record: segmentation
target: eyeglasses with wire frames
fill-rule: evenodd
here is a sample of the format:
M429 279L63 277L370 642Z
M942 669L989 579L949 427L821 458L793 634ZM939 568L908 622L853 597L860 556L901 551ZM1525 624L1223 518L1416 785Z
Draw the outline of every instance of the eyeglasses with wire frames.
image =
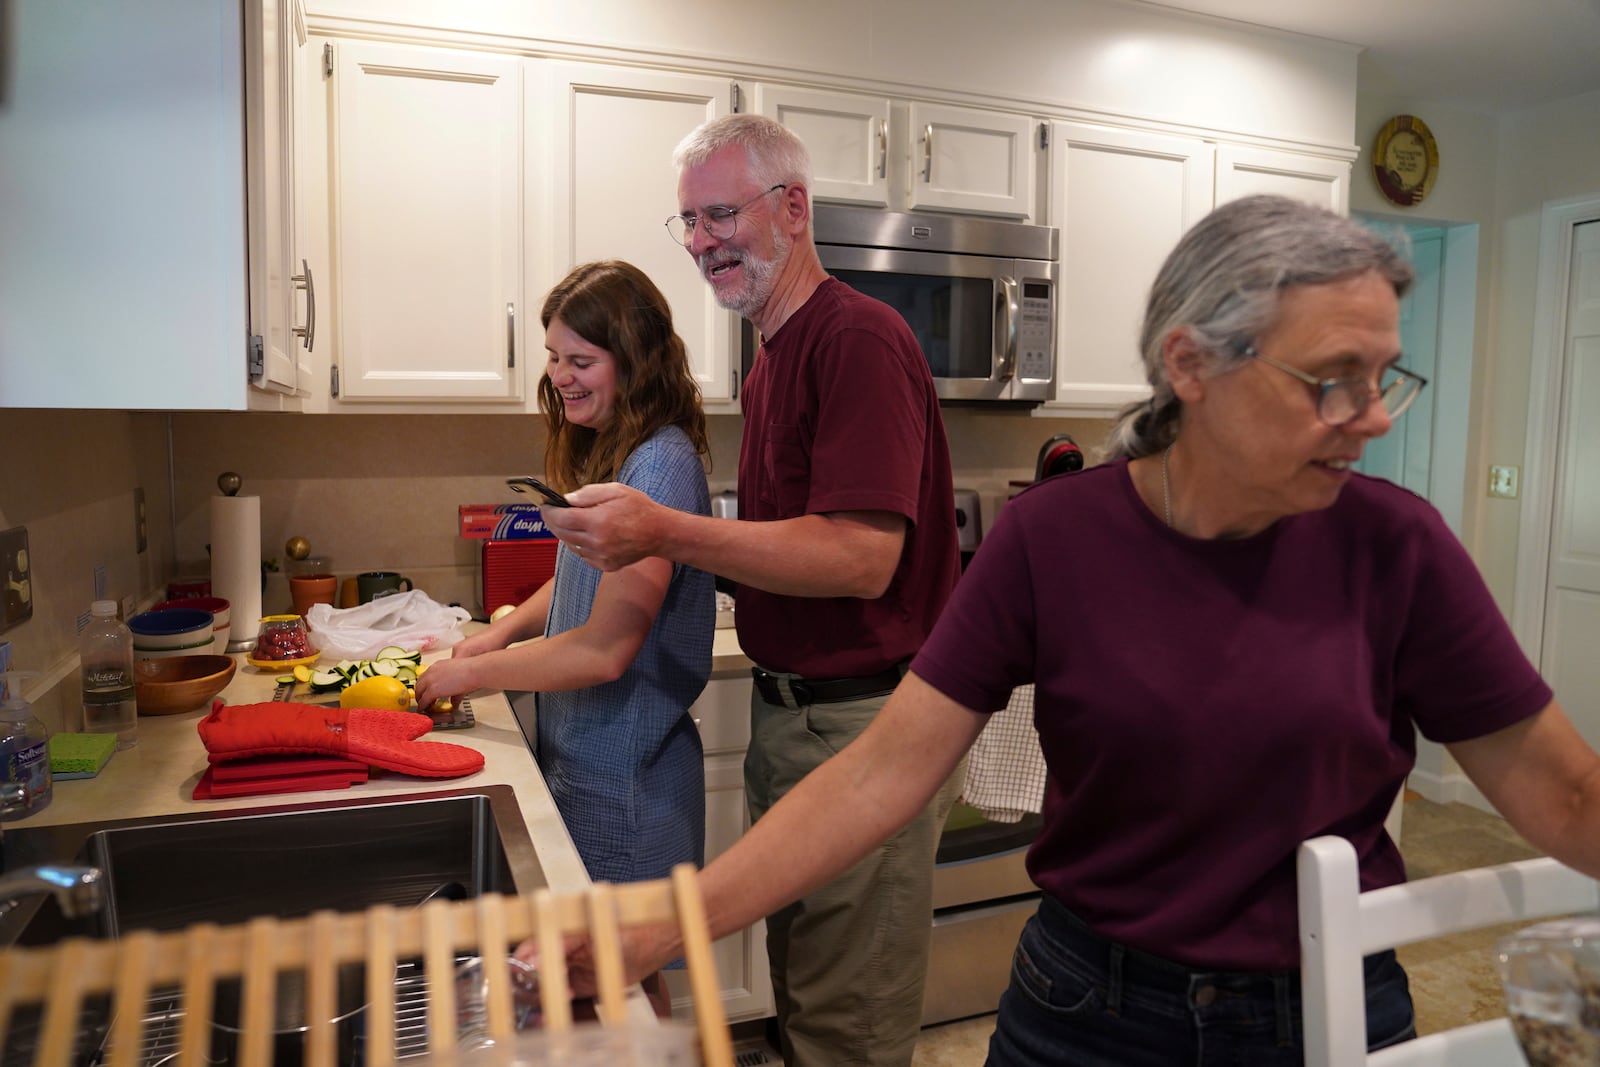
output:
M1263 356L1251 345L1244 349L1243 354L1299 379L1317 390L1317 414L1320 421L1333 428L1339 428L1355 420L1366 412L1375 392L1390 418L1397 419L1411 406L1427 383L1427 379L1398 366L1387 367L1375 388L1370 377L1318 378L1299 369Z
M696 231L703 225L703 231L713 240L729 240L736 231L738 217L747 207L773 192L787 189L787 183L779 183L763 191L737 207L714 207L706 209L703 215L672 215L664 223L673 241L686 247L691 242Z

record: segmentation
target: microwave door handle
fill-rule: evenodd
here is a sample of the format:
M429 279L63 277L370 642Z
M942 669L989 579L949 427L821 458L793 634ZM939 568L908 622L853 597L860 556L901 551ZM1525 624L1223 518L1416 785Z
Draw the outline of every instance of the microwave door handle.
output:
M994 345L996 354L995 367L995 378L999 381L1011 380L1015 374L1019 321L1018 286L1016 280L1008 276L1001 276L998 281L995 297L996 308Z

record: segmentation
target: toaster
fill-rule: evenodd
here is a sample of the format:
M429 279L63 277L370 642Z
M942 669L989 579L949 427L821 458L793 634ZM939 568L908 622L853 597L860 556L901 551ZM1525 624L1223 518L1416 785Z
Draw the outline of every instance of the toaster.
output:
M481 614L486 618L504 604L519 605L553 576L559 541L552 537L541 538L506 540L488 539L481 542L479 604Z

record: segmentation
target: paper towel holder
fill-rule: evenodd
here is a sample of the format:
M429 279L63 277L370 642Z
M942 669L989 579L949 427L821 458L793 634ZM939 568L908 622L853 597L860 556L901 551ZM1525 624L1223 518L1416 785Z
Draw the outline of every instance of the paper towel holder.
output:
M232 497L236 495L242 486L242 477L234 471L225 471L218 476L217 483L219 490L226 496Z

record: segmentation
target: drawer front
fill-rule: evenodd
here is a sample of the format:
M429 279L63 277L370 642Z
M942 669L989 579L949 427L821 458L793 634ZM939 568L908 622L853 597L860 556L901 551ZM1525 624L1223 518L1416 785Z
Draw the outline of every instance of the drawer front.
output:
M710 680L698 700L691 706L690 714L696 720L705 753L736 752L742 755L750 740L750 707L752 680L747 675L741 678Z
M995 1011L1009 980L1012 957L1022 928L1038 908L1038 895L997 904L945 910L934 914L922 1023L926 1026Z

